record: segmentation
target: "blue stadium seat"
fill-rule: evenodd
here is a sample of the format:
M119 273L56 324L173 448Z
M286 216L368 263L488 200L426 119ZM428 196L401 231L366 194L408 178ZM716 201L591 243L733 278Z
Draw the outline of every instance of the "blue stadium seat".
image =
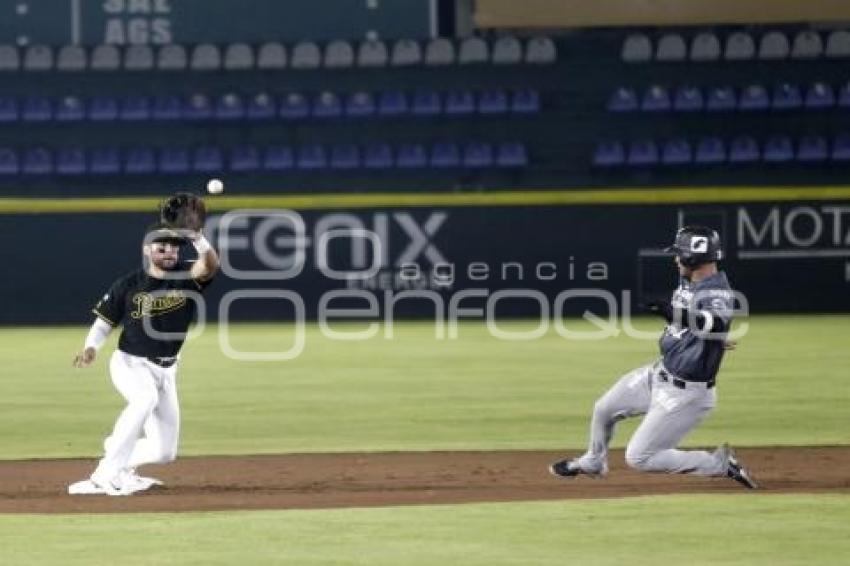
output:
M450 168L460 166L460 152L457 144L450 142L438 142L432 147L430 159L430 166L436 168Z
M823 161L827 159L829 155L828 143L822 136L814 135L808 135L801 138L799 142L797 154L797 160L805 162L812 162Z
M88 108L88 119L94 121L112 121L117 119L119 109L117 101L113 97L105 96L95 96L89 101Z
M633 89L624 87L617 88L609 99L607 107L610 112L627 112L636 111L639 107L639 103L637 95Z
M292 169L294 166L294 158L292 149L290 147L281 145L267 147L263 156L263 168L267 170L278 171Z
M414 93L412 101L412 113L416 115L436 115L442 113L442 106L439 93L429 90L419 90Z
M172 95L159 95L154 98L152 109L152 116L154 120L177 120L181 118L183 105L181 100L178 96Z
M126 121L145 121L151 119L151 103L149 98L141 95L129 95L122 99L119 112L119 119Z
M296 167L299 169L311 170L316 169L324 169L327 165L326 153L324 147L319 144L309 144L301 147L297 152Z
M606 141L598 143L593 158L593 164L599 166L605 167L621 165L625 163L626 159L626 153L622 143L618 141Z
M121 168L121 163L120 154L118 150L114 148L104 148L92 150L90 156L90 172L94 174L115 174L120 172Z
M173 174L174 173L185 173L191 170L190 159L188 150L184 148L165 148L160 151L159 155L158 170L163 173Z
M55 110L55 120L62 122L68 122L83 121L85 114L85 108L81 99L76 96L66 96L60 99Z
M516 142L503 142L498 145L496 155L496 165L503 167L524 167L528 165L528 157L526 149L522 143Z
M124 162L124 172L130 174L146 174L154 172L156 167L154 152L151 148L143 147L138 147L127 150Z
M361 166L359 148L353 144L342 144L332 146L330 158L330 168L346 170L355 169Z
M40 96L27 97L24 101L22 112L22 120L30 122L41 122L50 121L53 116L53 110L51 102L48 98Z
M733 111L737 106L737 101L735 91L731 86L720 86L711 88L708 92L706 103L706 110L716 112Z
M767 162L785 162L794 159L794 150L792 141L788 136L782 135L770 136L764 145L763 154L763 160Z
M215 118L219 120L239 120L244 118L245 114L245 108L242 99L238 94L230 92L221 95L217 98L214 111Z
M342 115L342 104L338 95L332 92L326 91L317 94L313 101L312 112L313 116L324 118L334 117L338 117Z
M210 146L203 146L195 149L192 156L192 169L197 172L211 173L223 171L224 167L224 162L222 153L219 148Z
M397 155L397 166L400 168L421 168L427 166L428 158L427 152L423 145L419 144L403 144L398 148Z
M673 107L676 111L687 112L699 111L703 109L704 102L702 92L698 87L690 86L682 86L677 88L674 96Z
M182 111L182 117L189 120L196 121L202 121L212 119L213 111L212 103L208 95L201 93L195 93L186 98Z
M835 96L831 86L822 82L816 82L810 86L806 93L804 104L807 108L815 109L831 107L835 105Z
M649 165L657 163L659 158L657 145L651 140L634 140L629 145L627 160L628 164L633 165Z
M800 90L798 86L790 83L783 83L774 88L772 99L772 108L781 110L788 109L793 109L801 107L803 102L803 98Z
M760 157L760 151L757 143L751 136L738 136L731 141L729 148L729 161L733 163L741 163L758 161Z
M307 98L302 94L293 92L283 96L280 102L279 116L286 119L297 119L306 118L309 114L309 104Z
M19 114L18 102L13 96L3 95L0 98L0 123L13 122L18 120Z
M661 158L661 162L668 165L689 164L693 159L692 149L689 142L684 139L679 138L666 141L662 147Z
M26 175L34 175L51 174L53 171L53 156L49 149L42 148L33 148L25 151L23 157L23 163L21 169L22 173Z
M10 148L0 148L0 175L17 175L20 169L19 164L18 155L16 151Z
M540 111L540 96L537 90L527 88L514 91L511 98L511 112L525 114L536 113Z
M655 85L648 88L643 95L641 102L641 111L658 112L667 111L671 109L671 102L669 93L667 89L659 85Z
M84 151L80 149L66 148L57 151L56 158L56 170L59 174L66 175L78 175L86 172L86 156Z
M378 102L378 114L383 115L390 116L406 114L408 111L408 104L407 97L401 91L385 91L380 94Z
M770 104L768 93L764 86L757 84L753 84L744 88L739 99L738 107L740 110L751 111L763 110L768 108Z
M460 115L469 114L475 112L475 96L471 91L465 90L455 90L447 93L445 100L445 113L451 115Z
M493 148L489 143L481 142L469 142L464 147L462 163L464 167L477 168L491 167L494 162Z
M850 81L841 86L838 96L838 105L845 108L850 107Z
M246 172L259 170L261 166L260 153L256 147L252 146L239 146L234 148L230 151L229 162L230 170L236 172Z
M846 161L850 160L850 134L846 133L837 135L833 142L832 151L830 156L832 160L839 161Z
M345 112L348 116L366 116L374 114L376 110L375 100L372 94L368 92L356 92L349 95L346 101Z
M719 137L706 137L700 139L697 145L695 160L698 163L706 164L721 163L726 160L726 150L724 142Z
M393 151L389 144L385 143L372 143L367 145L364 151L363 163L364 167L371 169L384 169L394 167L394 160Z
M478 100L478 112L482 114L500 114L508 112L509 106L508 97L504 90L498 89L493 90L487 90L480 93Z
M274 99L271 95L265 92L261 92L254 95L249 101L246 113L246 117L250 120L267 120L272 119L276 116L277 112Z

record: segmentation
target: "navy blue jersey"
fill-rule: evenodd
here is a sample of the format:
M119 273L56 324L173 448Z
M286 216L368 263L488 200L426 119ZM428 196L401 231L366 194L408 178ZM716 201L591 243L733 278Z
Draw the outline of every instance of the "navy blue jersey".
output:
M675 321L667 326L660 339L660 348L665 368L675 375L690 381L705 382L713 380L718 372L724 352L724 344L731 322L732 312L734 308L734 297L725 273L721 271L694 284L684 278L673 294L671 302L674 308L684 308L692 312L701 311L713 318L719 318L724 322L723 331L710 334L704 333L687 328L687 322L681 324Z

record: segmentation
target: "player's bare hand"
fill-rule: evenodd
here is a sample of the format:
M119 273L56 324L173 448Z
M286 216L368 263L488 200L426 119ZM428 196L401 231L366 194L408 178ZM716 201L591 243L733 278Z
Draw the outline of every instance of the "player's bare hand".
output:
M724 350L731 351L731 350L735 350L737 348L738 342L733 340L728 340L724 342L723 346Z
M88 347L82 351L75 357L73 362L73 366L77 368L84 368L88 366L95 360L96 356L96 350L92 347Z

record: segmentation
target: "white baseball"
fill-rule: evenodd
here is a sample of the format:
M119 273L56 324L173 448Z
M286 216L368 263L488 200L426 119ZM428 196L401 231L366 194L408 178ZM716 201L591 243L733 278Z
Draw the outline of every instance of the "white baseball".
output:
M208 193L213 194L218 194L224 192L224 186L223 182L219 179L210 179L207 184L207 189Z

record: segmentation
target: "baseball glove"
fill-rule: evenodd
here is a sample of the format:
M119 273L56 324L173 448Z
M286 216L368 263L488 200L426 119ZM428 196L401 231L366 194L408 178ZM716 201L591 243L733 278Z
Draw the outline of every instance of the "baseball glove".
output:
M170 227L177 229L185 229L195 231L199 231L203 228L206 216L206 208L202 198L193 194L184 192L180 192L170 197L161 203L160 208L160 218L162 222Z

